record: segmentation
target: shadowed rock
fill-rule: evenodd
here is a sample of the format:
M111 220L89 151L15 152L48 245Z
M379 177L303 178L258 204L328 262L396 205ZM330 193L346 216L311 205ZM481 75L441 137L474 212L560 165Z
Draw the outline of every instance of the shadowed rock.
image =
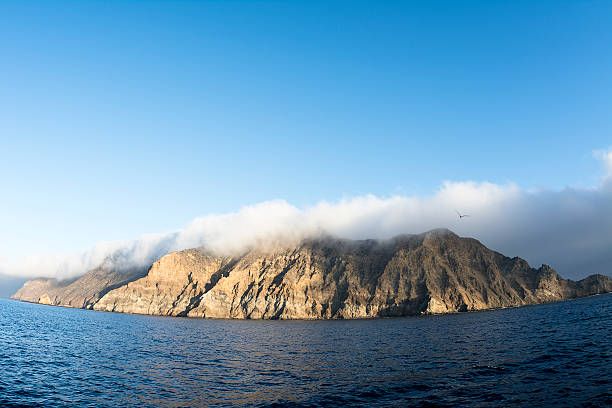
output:
M42 278L28 281L11 297L18 300L53 305L91 309L100 298L109 291L119 287L130 281L146 276L147 268L130 268L122 269L114 268L109 262L105 263L82 276L74 279L61 281Z
M306 240L297 246L274 249L253 249L239 256L229 257L217 256L202 249L192 249L168 254L154 263L145 276L102 288L101 279L92 279L96 284L95 296L83 297L83 293L93 291L83 289L78 298L86 300L82 305L74 303L69 305L118 312L177 316L254 319L305 319L358 318L446 313L525 305L567 299L612 291L612 279L601 275L593 275L578 282L563 279L546 264L535 270L520 258L509 258L487 248L475 239L462 238L447 230L441 229L418 235L404 235L385 241L366 240L356 241L325 237ZM58 291L54 283L37 280L28 282L14 297L25 300L64 305L68 294L91 282L85 276Z

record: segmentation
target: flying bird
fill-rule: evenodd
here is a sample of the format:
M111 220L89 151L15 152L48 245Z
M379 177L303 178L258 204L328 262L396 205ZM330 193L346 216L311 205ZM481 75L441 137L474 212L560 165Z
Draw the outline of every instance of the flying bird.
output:
M455 210L455 211L460 219L465 218L463 217L468 217L471 215L465 214L461 214L459 211Z

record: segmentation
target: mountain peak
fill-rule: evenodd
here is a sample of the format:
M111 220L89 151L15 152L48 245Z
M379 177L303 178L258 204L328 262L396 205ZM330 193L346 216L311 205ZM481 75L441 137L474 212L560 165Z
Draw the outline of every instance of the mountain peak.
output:
M458 235L454 233L454 232L447 228L438 228L427 231L423 234L426 236L435 236L444 237L448 236L453 237L458 237Z
M288 319L355 318L443 313L525 305L571 298L612 291L612 280L605 277L594 277L578 282L561 279L552 268L545 265L536 270L519 258L510 259L488 248L474 239L459 237L447 228L439 228L417 235L403 235L387 241L369 240L356 241L323 236L294 244L287 242L272 251L263 251L256 248L235 256L222 256L195 249L174 252L159 259L146 271L128 276L102 268L92 271L67 286L49 285L45 282L25 285L14 297L18 299L110 311L133 313L198 317Z

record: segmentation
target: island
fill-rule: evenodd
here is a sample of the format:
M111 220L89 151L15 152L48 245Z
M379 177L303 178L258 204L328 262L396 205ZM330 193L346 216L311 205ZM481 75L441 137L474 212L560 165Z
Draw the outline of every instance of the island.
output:
M463 312L537 304L612 292L612 278L602 275L592 275L579 281L564 279L551 267L544 265L536 269L519 257L510 258L488 248L476 239L461 237L447 229L437 229L422 234L401 235L388 240L349 240L323 235L306 239L291 245L258 245L240 254L226 255L216 254L204 248L194 248L167 254L146 267L120 267L109 259L98 267L73 280L63 281L41 278L28 281L13 295L14 299L45 304L126 313L207 318L266 319L351 319Z

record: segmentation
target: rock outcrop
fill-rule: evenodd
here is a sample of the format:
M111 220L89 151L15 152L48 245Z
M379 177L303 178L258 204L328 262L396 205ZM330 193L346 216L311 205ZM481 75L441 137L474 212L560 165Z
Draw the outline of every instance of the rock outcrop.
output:
M297 246L273 250L253 249L239 256L230 257L218 256L201 249L192 249L168 254L154 263L146 275L103 292L98 290L99 298L92 297L80 307L91 307L96 310L157 315L252 319L303 319L360 318L458 312L533 304L567 299L612 291L612 278L596 274L577 282L563 279L552 269L545 265L536 270L519 258L509 258L487 248L475 239L462 238L447 230L435 230L424 234L400 236L387 241L356 241L336 239L328 237L306 240ZM39 296L35 301L58 304L53 289L47 288L45 282L31 281L15 296L32 291Z
M148 268L130 268L120 269L113 267L111 262L108 261L78 278L69 280L59 281L55 279L36 279L27 281L11 298L19 300L52 305L91 309L96 302L107 292L128 282L145 276Z
M300 246L275 251L253 250L237 257L219 257L194 249L168 254L153 264L147 276L110 291L93 306L97 310L163 315L200 317L287 319L356 318L413 315L427 313L445 313L541 303L612 291L612 279L602 276L593 276L578 282L563 279L547 265L535 270L519 257L511 259L489 249L474 239L461 238L447 230L437 230L421 235L397 237L389 241L352 241L327 238L304 241Z

